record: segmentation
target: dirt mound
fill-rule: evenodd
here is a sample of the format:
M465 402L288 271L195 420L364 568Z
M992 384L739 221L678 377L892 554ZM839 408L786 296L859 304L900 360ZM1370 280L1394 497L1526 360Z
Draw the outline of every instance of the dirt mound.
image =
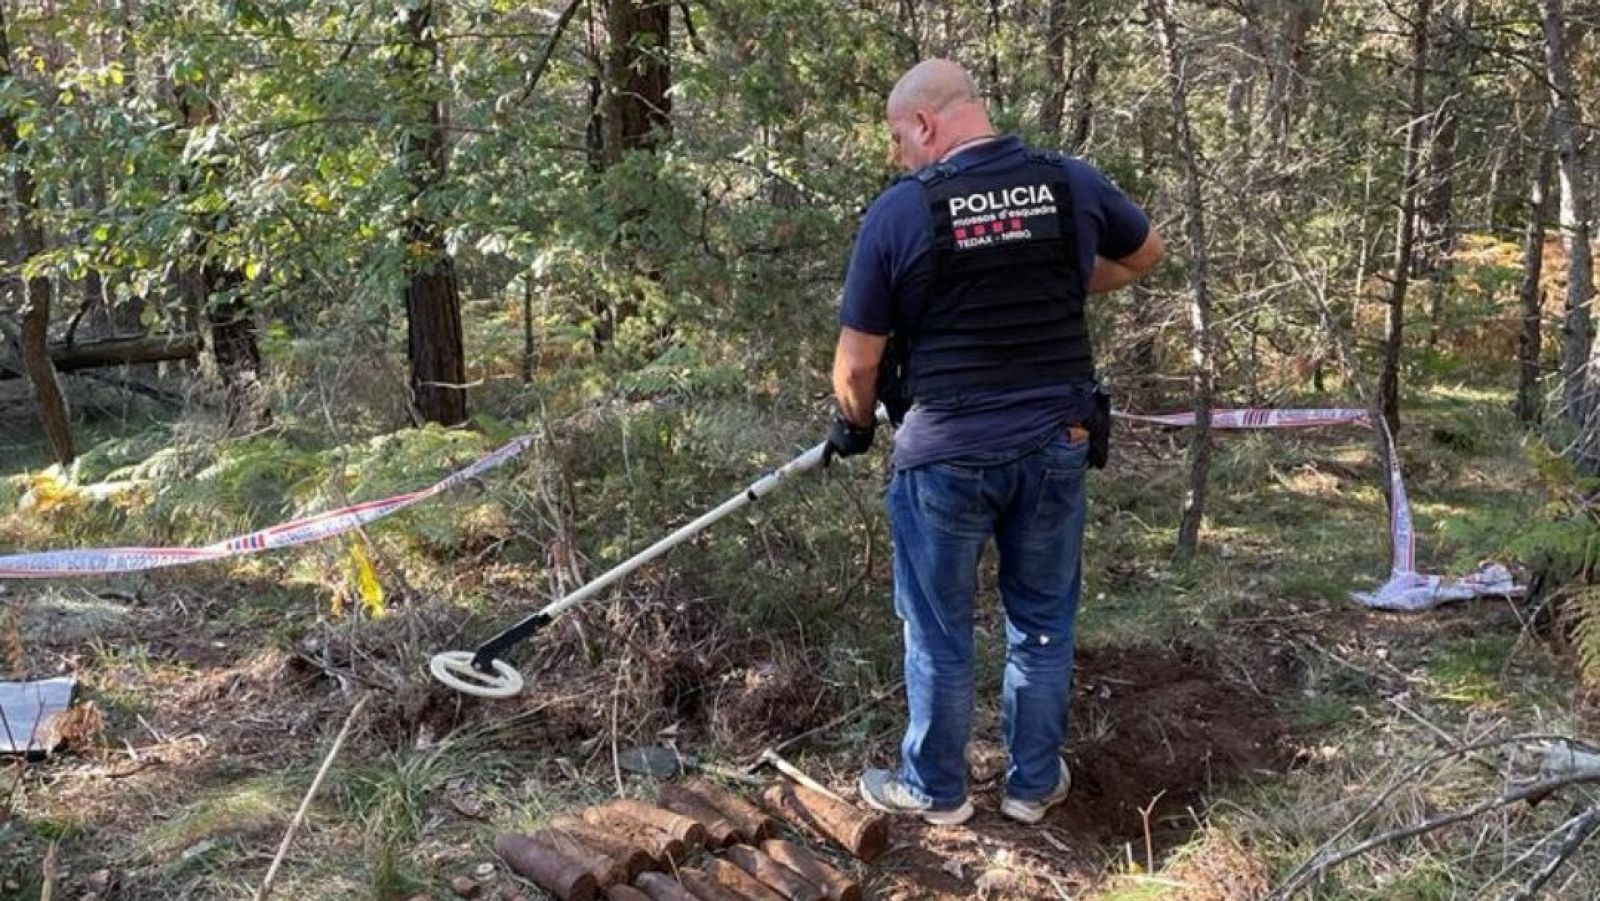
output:
M1051 820L1077 834L1107 842L1143 838L1145 809L1153 835L1191 828L1193 824L1174 821L1188 816L1187 807L1216 783L1243 780L1283 770L1291 757L1285 739L1290 728L1268 698L1287 678L1286 666L1272 661L1254 660L1249 683L1227 673L1216 654L1181 645L1175 648L1133 647L1079 650L1069 763L1074 776L1073 801L1053 811Z
M835 713L834 694L828 691L820 673L790 659L754 662L729 669L721 675L714 695L709 724L713 741L743 751L752 751L786 737L806 731L824 722Z

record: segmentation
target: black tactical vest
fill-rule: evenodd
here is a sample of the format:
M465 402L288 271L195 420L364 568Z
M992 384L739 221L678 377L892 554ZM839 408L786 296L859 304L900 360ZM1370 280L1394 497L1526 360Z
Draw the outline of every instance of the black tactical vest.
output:
M954 399L977 390L1013 389L1092 381L1094 369L1084 310L1087 283L1079 263L1073 199L1066 171L1057 155L1029 152L1012 166L980 174L942 163L916 172L932 214L934 269L929 298L919 319L900 331L906 395L920 403Z

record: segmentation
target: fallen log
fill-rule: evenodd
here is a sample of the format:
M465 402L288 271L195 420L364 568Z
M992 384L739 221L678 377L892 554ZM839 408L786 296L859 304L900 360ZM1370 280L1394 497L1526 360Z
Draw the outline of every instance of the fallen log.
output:
M194 359L201 351L203 343L199 334L187 333L170 335L155 335L101 340L70 345L50 345L47 349L51 360L58 372L65 372L114 366ZM20 362L0 356L0 380L22 378L23 374Z

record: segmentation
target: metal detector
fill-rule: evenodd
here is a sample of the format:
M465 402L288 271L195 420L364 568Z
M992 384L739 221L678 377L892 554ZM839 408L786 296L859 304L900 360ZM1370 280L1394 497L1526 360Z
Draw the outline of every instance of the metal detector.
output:
M638 569L732 513L770 493L787 480L816 468L823 462L825 442L814 447L748 486L716 507L578 589L514 624L478 647L475 652L450 651L437 654L430 660L430 671L437 680L457 691L485 698L509 698L520 692L524 685L523 677L501 657L512 647L531 637L564 611L595 596Z

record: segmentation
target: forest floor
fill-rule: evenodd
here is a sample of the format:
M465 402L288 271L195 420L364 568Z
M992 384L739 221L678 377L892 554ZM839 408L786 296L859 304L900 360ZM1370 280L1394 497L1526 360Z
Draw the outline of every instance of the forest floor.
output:
M418 675L432 651L470 644L549 597L517 567L486 552L454 576L474 585L477 606L430 602L401 590L384 619L324 618L321 600L262 565L207 567L111 581L8 583L1 590L18 612L22 651L34 676L72 672L99 716L80 716L63 754L0 765L0 898L35 898L48 877L56 898L240 898L252 895L332 738L360 693L372 698L285 862L276 897L452 898L451 879L470 878L485 898L539 897L494 862L492 836L619 793L649 796L650 780L617 769L618 750L652 741L737 765L768 745L826 722L891 684L897 643L881 560L840 616L865 633L852 648L808 632L813 621L796 615L792 631L751 635L713 615L718 602L677 585L669 563L649 569L613 600L563 622L520 658L530 687L510 702L469 702ZM876 898L1257 898L1309 856L1418 759L1485 736L1533 732L1594 734L1597 710L1548 631L1532 628L1531 601L1481 600L1414 615L1367 612L1347 592L1376 585L1388 571L1387 517L1371 435L1363 429L1221 435L1203 554L1184 570L1170 565L1169 548L1183 481L1182 434L1140 428L1123 433L1112 469L1095 477L1070 746L1074 794L1039 827L1021 827L997 815L1004 760L997 719L1002 627L989 578L980 619L980 703L970 764L979 816L962 828L897 822L892 852L869 867L849 862ZM1424 570L1463 572L1545 503L1534 465L1501 393L1440 384L1414 399L1400 443ZM1319 898L1463 897L1508 891L1544 858L1518 856L1570 816L1565 802L1505 810L1423 838L1390 844L1330 872ZM1340 846L1495 793L1523 760L1485 750L1405 784ZM789 751L796 764L846 793L862 766L894 759L904 703L893 693ZM1600 855L1587 855L1558 875L1551 897L1600 897ZM878 683L839 681L839 658L858 655ZM18 542L0 518L0 549Z

